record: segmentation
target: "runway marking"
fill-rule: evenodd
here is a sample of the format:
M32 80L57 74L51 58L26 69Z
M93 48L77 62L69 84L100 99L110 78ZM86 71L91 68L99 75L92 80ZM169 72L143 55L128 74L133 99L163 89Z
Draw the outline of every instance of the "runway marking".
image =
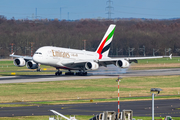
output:
M30 75L30 77L29 78L27 74L27 77L20 76L16 76L0 77L0 84L13 83L17 83L34 82L38 82L55 81L73 80L90 79L108 78L118 77L116 76L121 75L121 77L145 76L153 76L170 75L179 75L179 71L180 69L160 69L156 70L129 70L125 73L127 74L121 73L122 72L117 73L113 71L104 73L104 69L102 72L98 73L98 71L92 71L94 72L89 71L89 75L87 76L65 76L65 75L58 77L56 77L52 75L46 76L48 77L42 77L45 75L35 75L35 77L31 77L34 75Z

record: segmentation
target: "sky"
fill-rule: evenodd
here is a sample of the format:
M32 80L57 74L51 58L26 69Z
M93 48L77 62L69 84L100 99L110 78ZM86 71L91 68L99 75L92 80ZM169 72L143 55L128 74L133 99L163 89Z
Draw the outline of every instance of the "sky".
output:
M161 19L180 18L180 0L0 0L0 15L1 15L5 16L8 20L14 17L16 19L35 19L37 15L38 20L39 19L53 19L57 18L60 20L73 20L86 19L88 18L93 19L114 18L138 18L157 19ZM111 9L108 9L108 6L111 6ZM109 17L107 12L111 13Z

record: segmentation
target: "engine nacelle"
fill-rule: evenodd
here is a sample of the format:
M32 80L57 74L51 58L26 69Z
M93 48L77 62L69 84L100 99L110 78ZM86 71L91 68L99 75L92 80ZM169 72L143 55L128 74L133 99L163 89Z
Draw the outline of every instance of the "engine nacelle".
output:
M116 61L116 66L123 68L126 68L130 66L129 62L125 60L120 60Z
M15 66L22 67L26 65L26 61L22 58L18 58L14 59L14 62L13 62Z
M97 70L99 68L99 64L95 62L88 62L85 64L85 68L88 70Z
M30 69L37 69L38 68L38 64L33 61L28 61L26 65L27 68Z

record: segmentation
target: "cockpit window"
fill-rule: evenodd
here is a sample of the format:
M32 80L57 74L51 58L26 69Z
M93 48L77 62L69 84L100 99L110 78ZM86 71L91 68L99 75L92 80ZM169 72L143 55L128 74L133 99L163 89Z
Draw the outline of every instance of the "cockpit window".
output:
M41 55L43 54L39 52L35 52L35 54L41 54Z

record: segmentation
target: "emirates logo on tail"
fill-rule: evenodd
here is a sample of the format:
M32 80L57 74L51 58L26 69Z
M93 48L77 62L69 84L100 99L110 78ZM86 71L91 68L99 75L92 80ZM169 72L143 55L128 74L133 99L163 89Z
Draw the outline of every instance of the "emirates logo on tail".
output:
M99 59L102 59L102 57L108 57L109 52L111 43L112 41L115 29L115 25L110 25L101 42L97 50L96 51L99 55Z

